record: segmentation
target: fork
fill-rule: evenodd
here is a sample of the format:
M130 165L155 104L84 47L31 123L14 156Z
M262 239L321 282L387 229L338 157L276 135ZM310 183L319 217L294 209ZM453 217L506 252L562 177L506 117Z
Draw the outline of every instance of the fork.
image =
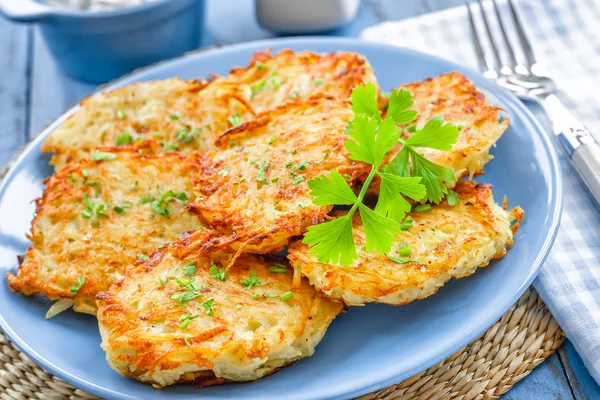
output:
M529 41L525 34L519 17L512 0L507 1L509 11L524 58L523 62L517 61L513 45L509 39L506 22L500 11L497 0L492 0L493 12L486 11L482 0L477 0L485 33L490 46L490 51L484 53L481 35L476 27L474 7L471 0L464 0L467 8L473 43L480 70L485 77L517 95L521 99L533 100L542 106L552 124L552 129L563 149L589 190L598 205L600 205L600 145L580 121L566 109L555 94L556 88L551 78L545 75L543 66L536 60ZM496 18L499 28L499 34L493 35L490 14ZM504 48L504 60L501 54L500 45Z

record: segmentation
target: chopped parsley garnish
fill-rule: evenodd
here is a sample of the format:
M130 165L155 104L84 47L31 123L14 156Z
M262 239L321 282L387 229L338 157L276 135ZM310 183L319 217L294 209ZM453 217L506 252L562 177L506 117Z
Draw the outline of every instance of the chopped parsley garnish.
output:
M180 316L180 321L181 323L179 328L181 329L179 330L183 330L187 328L193 319L198 318L198 315L187 314Z
M160 215L166 218L169 218L170 212L170 207L168 201L174 198L179 200L183 202L187 202L187 195L183 192L176 193L170 190L161 195L158 201L151 204L151 208L155 211Z
M385 253L385 256L389 259L397 263L402 264L413 262L418 263L418 261L416 260L404 257L395 257L388 255L390 254Z
M267 82L265 80L261 80L251 85L250 87L253 96L258 93L259 93L264 90Z
M71 174L68 175L69 180L73 183L77 183L77 179Z
M292 168L291 172L293 172L301 170L305 170L308 164L309 166L310 162L309 162L304 161L300 163L293 168Z
M275 264L269 268L269 269L271 273L287 273L287 267L284 265L275 263L277 264Z
M148 202L152 202L156 199L152 196L143 196L140 198L140 202L143 204L150 203Z
M313 80L313 84L317 86L321 85L324 81L324 79L320 78L318 78Z
M304 181L305 177L304 175L299 175L295 177L292 182L295 186L303 181Z
M188 340L192 337L192 335L187 333L185 334L184 335L184 342L185 342L187 346L190 346L191 345Z
M300 96L299 95L298 91L293 91L288 94L288 98L292 99L296 99Z
M116 205L113 209L119 214L124 214L126 212L125 208L117 206Z
M195 264L191 263L188 263L184 268L184 274L191 277L194 276L195 272L196 272L196 268Z
M262 293L256 293L251 297L255 300L259 299L260 297L269 298L278 298L279 296L279 294L275 293L268 293L264 290L262 290Z
M144 260L148 260L150 259L146 254L140 253L138 254L137 255L138 259Z
M257 173L257 181L260 182L267 184L268 182L265 175L267 170L270 166L270 163L264 160L263 159Z
M202 305L204 308L207 315L211 316L213 315L213 311L212 308L214 304L214 298L212 298L202 303Z
M271 81L272 86L274 89L278 89L281 85L281 82L279 78L277 77L273 77Z
M214 279L217 279L223 281L227 280L226 276L226 272L227 272L225 268L218 268L214 261L211 261L211 267L209 268L209 272Z
M448 191L446 195L447 204L453 207L457 205L458 205L459 201L458 194L454 191L450 189L448 189Z
M76 284L71 286L69 290L69 293L72 295L76 295L81 288L85 282L85 277L81 276L83 277L79 277L76 281Z
M224 168L218 172L218 175L221 177L225 177L229 175L230 169L227 167Z
M404 242L400 242L398 246L399 246L399 255L404 257L410 255L412 251L410 247L405 243Z
M171 114L170 117L170 119L174 121L179 119L179 117L177 115L173 114Z
M103 204L99 204L97 205L92 201L87 193L83 193L83 203L85 207L84 211L82 211L82 218L89 219L96 215L97 218L106 218L104 211L107 207Z
M186 302L193 299L201 296L202 295L200 292L192 291L189 291L185 292L174 294L170 296L170 299L178 301L179 305L183 305Z
M411 209L411 204L406 198L416 201L424 200L438 204L448 191L443 181L450 182L456 179L452 170L431 162L414 149L420 147L449 151L457 140L459 130L451 124L445 123L441 117L434 117L407 139L402 139L397 126L413 123L418 113L409 109L414 103L411 92L405 89L392 91L385 119L381 117L377 104L376 88L372 83L354 88L351 97L354 118L348 125L346 132L350 137L344 144L351 160L363 162L371 165L371 171L365 180L360 192L357 196L340 173L334 170L327 175L317 176L308 182L314 204L321 206L330 205L351 206L349 212L342 217L320 224L310 226L302 241L311 247L311 251L321 263L331 263L349 266L358 257L353 234L352 216L358 211L365 234L365 250L369 252L376 251L387 255L396 240L395 235L410 226L405 217ZM366 206L363 201L370 185L375 176L381 181L378 201L374 210ZM402 149L387 166L383 164L386 154L399 143L403 144Z
M298 204L298 206L302 209L304 209L308 207L308 205L304 204L300 204L302 203Z
M294 294L290 291L287 292L280 295L281 300L286 301L292 299L293 295Z
M233 127L241 125L243 122L243 121L240 115L236 112L234 115L230 115L228 118L228 120L231 124Z
M103 161L112 160L116 158L117 156L116 154L107 152L103 152L96 150L91 154L90 159L93 161Z
M288 169L292 167L293 163L294 162L287 162L284 164L287 169L288 167Z
M130 188L131 191L137 191L138 185L138 181L135 181L134 186L133 184Z
M403 231L405 231L409 229L413 226L413 218L409 216L406 216L402 222L400 224L400 229Z
M329 155L328 151L327 153L324 154L322 158L318 161L317 160L316 164L319 164L326 160Z
M233 182L234 185L238 185L244 182L245 182L246 179L244 178L240 179L239 181Z
M253 287L253 286L257 286L261 284L261 282L257 275L256 275L254 271L250 271L250 277L248 278L244 278L240 280L240 283L245 286L247 290Z
M260 61L258 61L255 63L256 69L260 71L268 68L266 64Z
M270 139L268 143L270 145L274 143L275 143L276 139L277 141L277 136L275 135L273 135Z
M117 146L124 145L128 145L133 143L133 137L128 132L124 132L116 136L116 144Z
M86 185L93 186L100 186L100 182L96 181L87 181L83 183Z
M297 150L295 149L290 152L292 155L296 155L297 154Z
M124 119L125 115L124 116L124 111L122 109L118 109L116 113L117 118L120 119Z
M166 247L166 244L164 243L162 243L157 246L158 249L162 249L162 248Z
M165 147L165 151L166 151L169 152L167 151L177 150L178 148L177 146L170 144L169 144Z
M197 129L196 127L192 132L190 132L186 129L179 130L176 134L176 138L180 141L184 143L187 143L195 139L195 138L199 133L198 127Z
M419 213L431 211L432 207L431 208L431 204L426 203L428 204L422 204L417 206L413 208L413 212L415 212Z

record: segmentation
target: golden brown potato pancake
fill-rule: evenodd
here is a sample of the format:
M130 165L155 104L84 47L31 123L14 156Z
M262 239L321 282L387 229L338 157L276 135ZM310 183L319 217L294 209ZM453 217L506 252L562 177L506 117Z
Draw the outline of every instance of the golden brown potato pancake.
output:
M151 384L158 388L178 382L193 382L203 386L231 381L251 381L275 372L280 368L312 355L331 322L342 309L342 304L330 300L317 291L304 280L297 288L292 288L292 270L282 258L241 255L227 271L218 255L204 253L198 249L206 246L202 243L212 237L209 232L197 232L171 245L152 254L150 260L142 260L127 268L125 279L98 295L98 316L103 348L110 366L123 375Z
M335 170L344 176L351 184L369 172L369 165L349 160L344 144L348 137L344 132L347 123L353 116L349 101L325 97L314 97L306 101L300 101L280 107L273 111L264 113L255 119L229 131L219 140L219 144L230 145L235 140L235 146L222 151L209 152L195 157L198 167L198 174L193 177L195 189L203 195L187 208L201 216L207 225L224 235L211 243L216 247L227 247L252 253L266 253L281 250L291 237L305 232L307 226L323 222L332 207L313 205L307 181L319 175Z
M125 145L147 140L155 141L161 146L157 151L177 150L186 154L192 151L211 148L213 137L232 125L227 119L235 114L247 119L251 113L244 101L241 91L235 84L225 82L215 85L200 80L184 81L178 78L168 80L137 83L107 92L99 93L85 99L80 103L80 107L72 114L47 138L42 147L42 151L55 153L51 161L57 170L64 168L67 163L89 158L90 153L98 147L107 146Z
M285 50L274 56L268 51L254 54L248 68L234 68L227 77L213 77L211 82L199 80L186 81L176 78L160 81L137 83L112 91L96 94L82 101L79 108L50 135L43 144L42 151L55 153L50 163L58 170L70 162L88 158L89 154L98 147L128 144L152 139L160 144L159 151L176 150L185 154L212 149L213 140L223 131L251 118L254 114L299 99L305 99L318 93L347 99L353 86L370 81L376 83L372 69L363 56L352 53L333 53L322 55L309 52L294 53L290 50Z
M412 91L415 104L410 108L419 112L415 124L421 128L428 120L437 115L443 116L446 121L462 127L457 143L453 147L451 151L442 151L433 149L419 148L420 152L429 160L454 170L457 179L482 173L483 166L493 157L488 154L490 149L502 135L508 126L509 121L506 117L500 122L500 108L488 104L483 93L479 92L472 82L456 71L419 82L404 85L400 87ZM402 149L400 144L389 153L389 160ZM411 134L405 131L403 137L408 138Z
M451 278L460 278L473 274L477 268L487 266L492 259L502 257L513 242L513 233L519 226L515 223L521 220L523 213L519 206L508 212L493 201L491 186L462 180L456 187L460 203L452 208L445 202L433 206L430 212L408 214L414 219L413 227L396 235L397 244L388 255L395 258L403 257L414 260L403 263L391 259L382 253L364 252L365 236L359 217L355 216L353 230L359 258L349 267L319 263L308 247L299 240L290 244L288 257L297 272L307 277L314 286L331 298L344 301L348 305L356 306L371 302L400 305L432 295ZM410 250L410 254L399 254L406 245Z
M128 148L112 149L115 159L104 161L84 161L72 164L46 180L46 188L41 198L36 201L37 209L29 237L33 244L28 250L16 275L6 274L10 289L29 295L40 293L53 300L70 299L76 311L94 314L96 310L95 296L123 276L125 266L148 255L157 247L178 239L184 231L204 229L198 219L184 210L186 203L195 199L188 176L193 173L193 165L184 157L175 153L165 153L158 155L145 155ZM80 286L77 279L84 279Z

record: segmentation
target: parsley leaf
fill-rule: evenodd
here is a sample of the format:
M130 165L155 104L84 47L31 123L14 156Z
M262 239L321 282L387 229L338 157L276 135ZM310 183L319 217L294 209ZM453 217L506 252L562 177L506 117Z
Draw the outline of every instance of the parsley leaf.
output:
M195 272L196 272L196 268L195 264L191 263L188 263L184 268L184 274L191 277L194 276Z
M430 148L448 152L457 141L460 131L457 127L449 123L444 123L444 119L440 116L436 116L427 122L423 128L419 130L408 139L406 140L405 145L409 146Z
M422 183L426 186L427 193L424 199L437 204L442 200L448 190L442 181L450 182L455 181L456 178L452 169L439 165L428 160L422 155L416 151L410 148L406 148L409 154L411 159L413 176L422 177Z
M386 119L390 119L397 125L410 123L417 117L417 111L407 109L414 104L411 92L405 89L391 91L389 104L386 116Z
M124 132L116 136L116 144L117 146L124 145L128 145L132 143L133 141L132 135L127 132Z
M303 243L312 247L310 252L317 256L319 262L324 263L331 263L349 266L357 257L356 247L352 231L352 214L349 213L344 216L321 224L309 226L308 231L304 236Z
M313 200L313 204L321 206L324 205L345 205L355 203L358 199L344 178L336 171L334 170L330 172L330 176L322 175L308 181L308 185L310 189L310 195L315 197Z
M399 136L395 124L390 120L380 121L362 114L355 117L349 125L347 132L353 140L347 140L344 144L346 148L350 153L349 158L353 160L365 162L374 165L379 165L388 151L397 143Z
M385 173L379 173L378 175L381 179L379 198L374 211L399 223L411 209L411 204L399 193L402 193L414 200L418 200L424 197L426 193L425 187L420 184L421 177L401 177Z
M212 298L202 303L202 305L204 308L207 315L211 316L213 315L213 311L212 308L214 304L214 298Z
M381 119L376 100L376 87L370 82L365 85L361 85L354 88L351 95L352 110L355 114L365 114L369 117L374 117L378 119Z
M228 118L228 120L231 124L234 127L242 124L243 122L243 120L239 114L239 113L236 112L234 115L230 115Z
M377 251L383 253L389 251L396 239L394 235L400 232L401 230L399 223L380 214L372 210L368 207L361 203L359 203L360 214L364 229L366 238L366 251Z

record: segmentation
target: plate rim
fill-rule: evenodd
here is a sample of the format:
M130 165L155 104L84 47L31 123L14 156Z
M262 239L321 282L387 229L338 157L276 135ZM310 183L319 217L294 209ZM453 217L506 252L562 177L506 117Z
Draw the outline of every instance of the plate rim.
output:
M336 390L329 390L321 399L345 399L349 397L356 397L385 388L424 370L442 361L473 341L498 320L522 295L538 274L554 243L560 225L563 205L563 187L562 172L557 151L550 133L524 104L516 96L492 82L487 81L479 72L446 59L408 48L367 41L355 38L319 36L301 36L290 38L274 38L233 44L220 47L200 48L182 55L137 69L121 77L101 85L86 97L132 83L131 81L145 73L157 72L169 68L185 59L249 50L257 51L276 46L284 46L302 45L308 48L313 45L327 44L371 47L400 52L432 62L449 64L460 68L480 80L488 82L495 96L509 106L512 112L516 112L522 120L530 124L540 140L547 154L549 163L549 209L548 222L544 227L545 239L539 249L530 271L525 280L497 309L502 311L497 316L495 312L479 322L470 335L463 335L461 341L436 356L422 362L425 368L416 368L400 373L392 368L381 378L367 386L360 384L353 386L349 380L343 385L336 385ZM16 346L42 368L64 381L98 396L110 398L135 399L130 395L100 386L65 370L49 361L23 340L9 325L0 311L0 328ZM26 155L28 150L42 140L61 123L80 107L78 101L38 131L33 139L24 145L10 160L0 175L0 196L4 193L15 171L15 165L19 164Z

